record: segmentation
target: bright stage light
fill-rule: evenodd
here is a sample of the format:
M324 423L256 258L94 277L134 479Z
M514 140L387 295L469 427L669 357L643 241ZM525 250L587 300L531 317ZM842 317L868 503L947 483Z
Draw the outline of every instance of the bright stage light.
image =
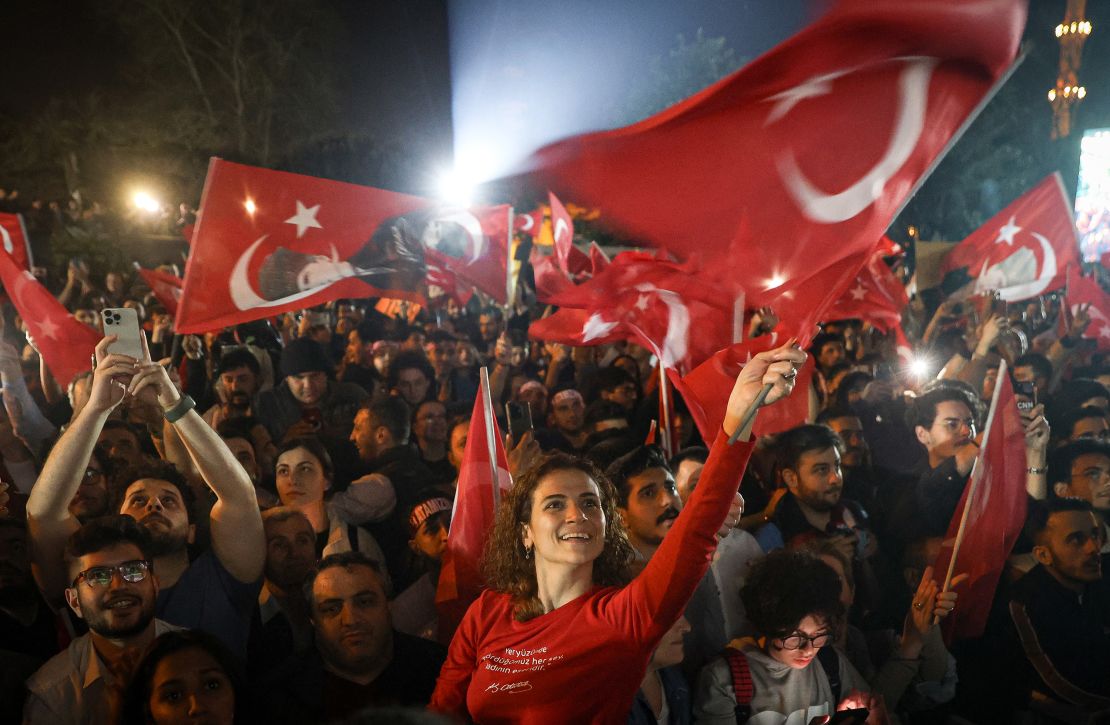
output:
M921 379L927 377L931 370L931 364L929 360L921 357L917 357L912 360L910 364L910 371L914 377Z
M475 184L472 178L462 173L457 169L442 172L437 182L437 195L440 200L455 206L466 207L470 205L475 188Z
M161 210L161 204L147 192L143 191L137 191L133 194L132 201L135 207L143 211L150 213L155 213Z

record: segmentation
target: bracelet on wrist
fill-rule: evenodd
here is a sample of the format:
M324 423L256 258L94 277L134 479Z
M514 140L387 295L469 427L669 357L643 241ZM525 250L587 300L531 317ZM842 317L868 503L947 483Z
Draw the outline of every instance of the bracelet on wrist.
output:
M172 424L179 420L191 410L195 408L195 401L188 395L183 395L175 404L169 408L164 410L164 416L166 421Z
M1048 470L1047 467L1041 467L1031 466L1027 468L1027 473L1036 475L1041 474L1047 474Z

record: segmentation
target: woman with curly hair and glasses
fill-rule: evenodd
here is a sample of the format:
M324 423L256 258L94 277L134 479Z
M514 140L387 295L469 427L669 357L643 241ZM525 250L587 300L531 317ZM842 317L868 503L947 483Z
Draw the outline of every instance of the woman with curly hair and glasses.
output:
M555 452L521 476L500 506L486 549L485 567L489 589L470 607L454 636L430 708L481 723L625 722L653 651L680 615L707 569L717 542L716 535L727 515L753 446L749 441L729 446L728 439L767 384L770 388L763 404L770 404L789 394L805 354L791 344L754 357L739 374L728 401L723 430L719 431L698 486L658 550L637 577L627 581L633 551L616 511L618 493L604 475L588 462Z

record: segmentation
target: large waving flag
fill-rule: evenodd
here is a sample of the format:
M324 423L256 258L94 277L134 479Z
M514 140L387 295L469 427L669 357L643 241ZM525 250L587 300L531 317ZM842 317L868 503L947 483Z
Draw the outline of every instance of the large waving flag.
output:
M212 159L209 168L185 274L183 294L175 326L182 333L202 332L340 298L382 296L423 301L427 258L500 300L506 299L506 248L512 212L508 206L473 210L440 208L420 197Z
M900 325L903 309L910 303L905 287L897 278L883 259L885 248L878 248L871 255L847 293L830 306L824 316L825 320L831 321L857 318L871 323L882 330L887 331Z
M700 251L708 267L728 265L752 307L769 305L805 339L811 322L848 287L872 248L911 193L1012 65L1026 20L1025 0L845 0L808 28L725 79L667 110L626 128L574 137L540 149L521 171L567 200L600 208L603 218L624 237L662 246L683 257Z
M35 344L55 380L65 389L75 376L90 369L92 354L101 337L98 332L76 320L54 296L8 254L0 252L0 276L5 290L32 336Z
M1024 428L1004 360L1000 367L981 448L963 495L952 519L933 570L939 584L943 586L955 551L954 575L969 574L968 582L960 587L959 604L943 624L947 640L976 638L984 631L999 579L1024 524L1027 509L1025 439Z
M479 564L499 500L513 485L499 428L492 408L487 373L483 367L481 391L475 401L467 440L460 469L447 545L437 586L436 603L439 616L439 630L441 642L448 643L470 604L479 596L484 586Z
M1080 268L1078 240L1071 210L1059 173L1054 173L1007 206L949 252L942 263L942 273L956 273L960 280L970 278L974 280L974 293L998 292L1002 300L1019 301L1061 288L1066 282L1067 268ZM946 279L946 286L953 284Z

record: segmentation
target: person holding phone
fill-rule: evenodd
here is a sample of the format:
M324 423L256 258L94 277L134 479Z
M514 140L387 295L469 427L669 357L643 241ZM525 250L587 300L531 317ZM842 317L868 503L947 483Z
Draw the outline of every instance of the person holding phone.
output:
M64 581L63 551L66 539L79 525L67 506L78 491L97 440L111 413L128 396L144 398L162 407L166 426L181 438L194 467L214 498L208 518L212 547L190 559L188 547L194 542L197 521L193 509L193 490L173 464L163 461L128 469L118 476L113 492L117 512L131 516L151 534L155 544L151 555L161 584L155 614L177 626L202 629L216 635L241 656L245 652L251 612L260 588L266 550L262 522L251 478L215 431L201 419L191 398L180 393L163 366L150 360L144 336L140 335L142 359L111 351L117 337L109 334L95 348L96 365L89 400L52 449L27 504L37 582L49 601L58 602L68 582Z

